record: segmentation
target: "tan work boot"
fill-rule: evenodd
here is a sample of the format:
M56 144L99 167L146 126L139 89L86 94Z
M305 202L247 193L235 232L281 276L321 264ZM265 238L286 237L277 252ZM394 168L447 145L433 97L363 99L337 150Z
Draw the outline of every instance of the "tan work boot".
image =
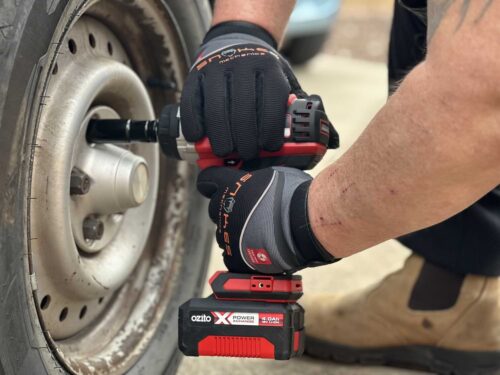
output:
M411 255L402 269L388 276L374 287L342 298L329 295L306 296L299 303L305 308L306 352L312 356L331 359L342 362L387 365L422 368L441 374L500 374L500 278L473 275L459 276L427 263L419 256ZM432 275L444 271L444 277Z

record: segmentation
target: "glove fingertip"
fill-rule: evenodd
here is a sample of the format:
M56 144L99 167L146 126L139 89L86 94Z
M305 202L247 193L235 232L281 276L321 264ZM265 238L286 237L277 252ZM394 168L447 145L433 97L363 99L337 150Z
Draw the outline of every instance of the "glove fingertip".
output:
M206 180L211 181L213 181L215 172L216 173L225 167L221 167L213 166L202 170L200 172L197 179L198 183Z
M191 130L187 130L187 131L183 129L183 133L184 137L188 142L193 143L197 142L203 138L204 134L204 132L200 129L199 129L196 131L194 131L191 127Z
M227 156L232 153L233 149L232 150L232 146L229 142L225 142L223 141L219 142L219 139L211 139L209 135L210 142L212 149L213 154L219 158L223 158Z
M218 186L215 182L207 180L202 180L198 179L197 184L197 189L201 194L207 198L210 198L217 192Z
M259 151L257 145L252 146L248 146L246 149L242 150L239 152L239 156L245 161L251 160L257 158L259 155Z
M187 80L184 86L180 102L180 109L182 132L185 138L189 142L196 142L203 138L205 134L204 123L204 113L203 111L204 103L202 81L202 76L189 75Z
M280 138L272 138L264 140L263 144L263 148L265 151L274 152L278 151L283 147L284 141L282 137L278 137Z
M199 173L197 180L197 188L199 192L207 198L211 198L217 191L222 178L228 174L231 169L222 167L210 167L203 170Z

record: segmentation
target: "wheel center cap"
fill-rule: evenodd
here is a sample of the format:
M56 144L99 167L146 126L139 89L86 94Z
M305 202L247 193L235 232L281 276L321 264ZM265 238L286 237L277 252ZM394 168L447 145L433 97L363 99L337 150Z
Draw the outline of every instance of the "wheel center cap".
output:
M95 253L101 250L109 244L120 229L123 213L128 209L139 206L146 200L149 189L149 173L147 163L144 159L125 148L106 144L100 145L88 144L85 137L87 126L90 119L115 119L120 117L112 108L105 106L96 106L89 111L82 124L75 152L75 160L72 174L79 174L81 179L90 180L90 186L84 192L71 195L71 211L72 229L78 248L82 251L89 253Z

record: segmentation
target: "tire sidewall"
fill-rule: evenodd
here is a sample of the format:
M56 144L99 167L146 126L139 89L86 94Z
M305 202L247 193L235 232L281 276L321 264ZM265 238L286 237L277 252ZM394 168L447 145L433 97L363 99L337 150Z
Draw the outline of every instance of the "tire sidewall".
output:
M36 288L36 279L29 276L29 264L28 249L30 241L37 241L26 232L30 221L27 214L30 180L29 174L32 150L36 145L30 144L35 130L38 103L43 102L40 92L36 92L38 84L43 81L42 73L44 65L50 63L47 58L53 36L61 26L70 23L86 0L25 0L17 2L7 0L0 8L0 14L8 16L10 25L8 32L0 35L0 171L0 265L0 338L0 374L54 374L65 373L49 349L40 325L31 292ZM176 345L177 325L177 306L193 295L200 292L206 267L208 254L207 247L210 242L205 210L206 202L196 194L191 194L194 198L189 215L187 227L190 233L186 237L186 253L181 266L185 282L176 290L155 336L144 353L130 373L160 374L175 371L178 360ZM173 17L182 36L187 55L193 56L208 26L209 18L206 6L203 1L168 0L162 2Z

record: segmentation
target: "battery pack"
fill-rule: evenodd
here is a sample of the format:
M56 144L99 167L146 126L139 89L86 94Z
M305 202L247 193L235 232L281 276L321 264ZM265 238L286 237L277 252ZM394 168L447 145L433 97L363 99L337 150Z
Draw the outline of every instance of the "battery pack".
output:
M261 358L285 360L302 355L304 348L304 310L296 301L302 294L301 276L271 276L234 274L226 272L218 272L209 280L214 293L206 298L193 298L179 307L179 348L186 356L220 356Z

